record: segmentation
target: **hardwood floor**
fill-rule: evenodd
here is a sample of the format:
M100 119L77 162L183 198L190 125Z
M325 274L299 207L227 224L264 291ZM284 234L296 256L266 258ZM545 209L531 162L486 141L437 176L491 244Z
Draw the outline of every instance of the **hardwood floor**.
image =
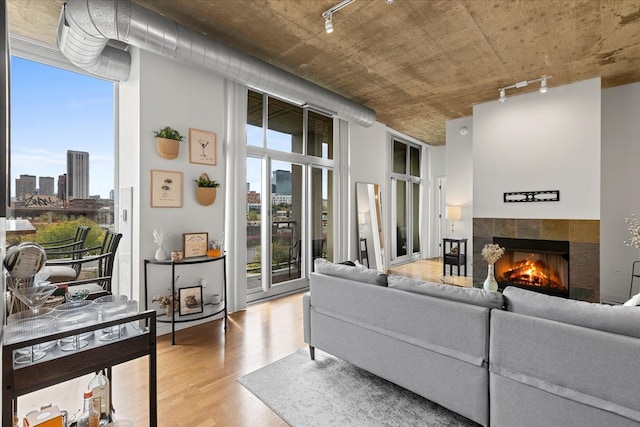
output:
M288 426L277 415L236 381L241 376L265 366L304 347L302 323L302 293L250 306L246 310L230 314L226 334L220 320L178 331L175 346L171 346L171 335L162 335L157 342L158 368L158 414L159 426L175 427L244 426ZM113 367L113 404L118 418L132 419L137 427L148 426L148 361L146 357ZM82 405L82 394L92 376L87 376L19 398L18 406L20 418L29 411L47 403L51 403L69 411L72 416ZM392 273L442 283L442 263L438 258L410 263L392 268ZM446 281L461 286L471 286L471 278L446 276Z
M445 283L456 286L469 287L473 287L472 277L466 277L454 275L447 275L443 277L442 258L430 258L432 259L420 260L397 266L390 268L389 272L395 274L438 283ZM458 271L454 268L453 272L456 273ZM446 272L449 273L448 266Z
M236 381L241 376L267 365L304 347L302 324L302 294L296 294L250 307L246 310L230 314L226 334L221 319L177 332L175 346L171 346L171 334L159 337L157 342L158 370L158 425L167 427L252 426L288 426L277 415ZM148 426L148 361L146 357L113 367L113 404L118 418L132 419L137 427ZM18 403L19 417L43 404L52 403L72 413L82 406L82 392L92 376L88 376L21 397Z

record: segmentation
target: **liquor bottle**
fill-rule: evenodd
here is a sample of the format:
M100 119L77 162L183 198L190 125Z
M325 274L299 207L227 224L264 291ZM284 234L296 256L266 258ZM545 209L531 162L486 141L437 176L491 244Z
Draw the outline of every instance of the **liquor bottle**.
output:
M84 409L77 422L77 427L99 427L100 423L99 399L94 400L92 392L89 390L84 392Z
M88 385L88 390L92 391L94 399L99 398L100 400L100 426L104 426L109 423L110 409L110 404L109 379L101 370L91 379Z

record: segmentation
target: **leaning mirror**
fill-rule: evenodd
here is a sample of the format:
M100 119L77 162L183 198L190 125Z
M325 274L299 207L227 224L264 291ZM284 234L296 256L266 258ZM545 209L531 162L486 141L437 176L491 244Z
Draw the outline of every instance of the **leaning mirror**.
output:
M386 270L384 256L384 251L382 227L381 208L380 186L376 184L364 183L356 183L356 190L357 225L359 238L358 243L359 247L358 251L360 262L368 268L375 269L383 272Z

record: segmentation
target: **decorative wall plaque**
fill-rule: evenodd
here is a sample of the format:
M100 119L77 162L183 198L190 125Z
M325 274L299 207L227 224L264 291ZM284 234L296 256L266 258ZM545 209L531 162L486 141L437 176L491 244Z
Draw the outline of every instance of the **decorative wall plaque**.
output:
M504 203L529 202L556 202L560 200L560 194L559 190L550 190L548 191L530 191L512 192L508 192L504 193Z

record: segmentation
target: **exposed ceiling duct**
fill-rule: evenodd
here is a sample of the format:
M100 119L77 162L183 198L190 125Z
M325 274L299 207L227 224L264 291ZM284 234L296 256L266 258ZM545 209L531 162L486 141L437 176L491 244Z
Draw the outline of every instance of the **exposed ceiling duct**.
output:
M372 125L376 118L375 111L267 63L235 50L127 0L68 0L61 13L58 29L58 45L64 56L75 65L96 75L115 80L127 80L130 72L130 54L120 46L113 46L115 41L161 55L184 64L205 68L249 87L301 105L315 105L342 118L367 127Z

